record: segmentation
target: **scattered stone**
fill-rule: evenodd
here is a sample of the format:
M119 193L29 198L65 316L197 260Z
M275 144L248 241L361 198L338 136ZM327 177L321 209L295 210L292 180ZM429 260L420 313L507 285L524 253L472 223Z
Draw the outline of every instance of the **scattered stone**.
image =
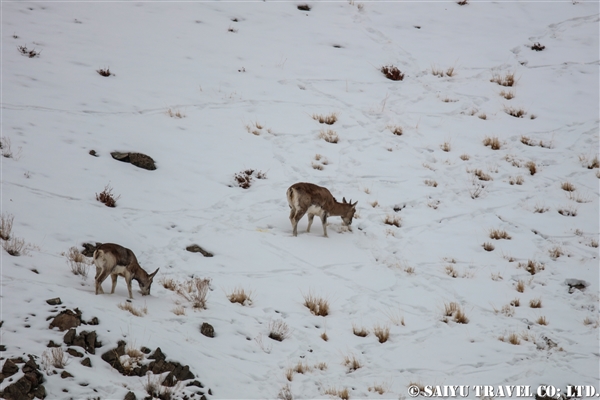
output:
M0 352L5 352L6 350L6 346L4 345L0 345Z
M213 326L205 322L201 325L200 330L201 334L208 337L213 338L214 336L214 330Z
M65 351L72 356L75 357L79 358L83 357L83 353L80 352L74 349L70 348Z
M97 152L95 150L91 150L90 149L89 154L95 157L98 157Z
M78 326L81 324L81 311L76 308L75 311L69 310L62 311L59 315L54 318L49 327L51 329L57 327L60 331L64 331Z
M0 374L0 379L4 379L13 375L18 372L19 368L13 360L9 359L7 359L4 364L2 368L2 370Z
M156 170L155 161L151 157L141 153L112 152L111 155L116 160L130 163L140 168L148 170Z
M46 300L47 304L52 305L59 305L63 303L59 297L55 298Z
M137 399L134 393L130 391L129 391L125 397L124 396L124 400L137 400Z
M61 347L61 344L58 344L53 341L53 340L49 340L51 341L47 344L47 347L51 348L60 347Z
M63 370L61 374L61 378L64 379L69 378L74 376L68 372Z
M84 256L89 257L93 257L93 254L97 247L98 247L103 243L96 242L96 244L94 245L90 243L83 243L84 250L81 252Z
M158 347L153 354L147 357L149 359L151 359L159 361L163 361L167 358L166 357L160 348L161 347Z
M151 349L150 349L146 347L141 347L140 351L145 354L149 354L151 353Z
M200 381L196 380L193 381L187 384L187 386L195 386L200 388L204 388L204 387Z
M108 351L102 354L101 358L110 365L121 373L123 374L124 370L119 360L120 357L125 354L125 347L126 343L121 340L118 344L117 348Z
M43 375L39 370L39 367L31 355L29 360L22 369L24 376L12 384L5 387L4 391L0 393L0 397L7 400L17 400L38 398L42 399L46 397L46 392L44 387L42 384L44 380Z
M95 354L95 349L101 347L102 345L97 339L97 335L95 331L89 332L83 331L78 335L76 335L76 330L72 327L64 336L63 340L66 345L71 346L76 346L80 347L84 349L91 354Z
M574 279L567 279L566 278L565 283L569 288L568 292L571 294L575 292L575 290L577 290L584 291L589 284L588 282L582 280Z
M92 367L90 358L88 357L84 358L81 362L81 365L88 367Z
M213 254L205 250L198 245L194 244L191 245L186 247L186 250L190 252L201 253L202 253L204 257L213 257Z
M99 325L99 319L97 317L93 317L93 318L85 324L89 325Z

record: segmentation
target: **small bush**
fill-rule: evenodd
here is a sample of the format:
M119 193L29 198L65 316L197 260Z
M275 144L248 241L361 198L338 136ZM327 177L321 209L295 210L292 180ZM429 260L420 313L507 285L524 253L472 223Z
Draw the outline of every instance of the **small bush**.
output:
M319 134L319 137L329 143L334 143L332 144L338 143L339 139L339 137L336 132L330 129L326 129L328 130L321 130Z
M7 253L12 256L16 256L27 255L31 246L26 243L24 239L20 238L12 237L11 239L2 242L2 246Z
M106 68L96 70L97 73L104 77L108 77L115 74L113 74L111 73L108 67Z
M499 85L507 87L513 87L516 83L515 77L515 73L506 73L503 77L499 74L494 74L490 81L491 82L497 83Z
M304 306L308 308L313 315L318 316L325 316L329 315L329 301L326 299L315 295L311 293L307 295L303 295L304 299Z
M556 259L563 255L564 253L561 247L559 246L553 246L549 251L549 255L552 259Z
M523 263L519 262L517 267L519 268L523 268L532 275L534 275L544 270L545 268L544 264L540 263L530 260L528 260L527 263Z
M237 288L227 295L227 296L230 302L248 306L252 304L252 293L251 291L247 292L242 288Z
M533 308L541 308L542 306L542 302L540 298L538 298L530 300L530 307Z
M491 239L499 240L502 239L510 240L511 236L504 230L496 229L491 229L489 235Z
M269 333L268 337L272 339L280 342L290 337L291 333L290 334L289 326L282 320L275 321L269 321Z
M90 264L90 261L75 247L71 247L65 256L73 274L78 275L85 279L87 278Z
M176 292L190 302L191 302L194 309L207 309L207 298L210 288L211 278L199 278L195 277L177 286Z
M531 176L532 175L533 177L537 171L537 167L535 163L536 162L530 161L525 164L526 168L528 168Z
M250 188L253 183L253 178L262 179L267 179L266 173L260 171L256 171L252 169L248 169L237 173L234 175L234 179L238 186L244 189Z
M548 325L548 322L545 316L540 316L537 320L536 322L540 325Z
M129 302L124 302L126 303L120 303L118 304L118 308L129 312L133 315L139 317L143 317L146 313L147 315L147 307L145 306L142 308L136 308L133 304Z
M42 352L42 363L45 369L48 370L52 367L62 369L66 366L68 362L68 358L67 356L61 347L55 347Z
M459 275L458 271L451 265L447 265L445 268L445 270L446 274L453 278L457 278Z
M13 226L14 216L15 215L6 213L2 213L0 217L0 238L5 241L10 239L11 237L12 228Z
M360 337L364 337L368 336L369 332L366 328L362 327L359 328L359 327L354 324L352 326L353 330L353 334Z
M404 79L404 75L396 66L392 65L387 65L389 66L381 66L380 70L388 79L396 81L401 81Z
M500 93L501 96L508 100L510 100L514 98L515 97L514 92L510 91L504 91L503 89Z
M517 291L521 293L523 293L525 289L525 285L524 281L520 280L517 282L516 289Z
M116 207L116 202L120 197L120 195L115 197L115 196L112 192L113 189L108 183L100 194L96 193L96 200L104 204L108 207L112 208Z
M505 107L504 110L504 112L511 116L518 118L523 118L527 113L523 108Z
M506 337L502 336L498 339L505 342L508 342L513 345L520 345L521 342L518 335L517 334L513 332L514 333L511 333L507 336Z
M349 400L349 392L347 388L342 389L338 389L332 387L325 390L324 394L331 396L335 396L340 398L342 400Z
M178 286L178 284L174 279L170 278L164 278L164 277L159 280L160 284L166 289L172 291L176 291Z
M353 372L362 367L362 365L359 360L358 360L354 354L349 354L351 355L345 356L343 364L344 365L349 368L349 372Z
M469 320L466 315L462 310L459 304L455 302L444 303L444 318L441 320L444 322L448 322L452 318L455 322L463 324L468 324Z
M286 383L280 390L277 397L278 400L293 400L293 395L291 391L291 387L290 387L289 383Z
M383 222L387 225L390 225L398 227L398 228L401 227L402 220L399 216L395 215L391 215L387 214Z
M380 394L378 395L382 395L389 391L389 384L385 383L381 383L377 384L377 383L372 386L369 386L368 389L369 392L374 392Z
M541 204L536 204L534 207L534 213L544 213L548 211L549 209L549 208Z
M390 331L390 327L386 325L384 326L379 325L375 325L373 328L373 333L378 339L379 343L385 343L389 339Z
M561 184L561 188L565 191L572 192L576 190L575 186L571 183L567 181L562 183Z
M31 50L30 50L25 46L18 46L17 48L20 54L29 58L34 58L39 57L39 56L41 52L36 51L35 49Z
M498 150L501 148L501 144L498 138L496 137L485 137L483 141L484 146L489 146L494 150Z
M471 171L479 180L484 181L490 181L494 179L488 174L487 174L480 169L476 169Z
M312 118L322 124L333 125L338 120L337 115L339 114L335 113L330 113L329 115L325 115L315 114L312 115Z

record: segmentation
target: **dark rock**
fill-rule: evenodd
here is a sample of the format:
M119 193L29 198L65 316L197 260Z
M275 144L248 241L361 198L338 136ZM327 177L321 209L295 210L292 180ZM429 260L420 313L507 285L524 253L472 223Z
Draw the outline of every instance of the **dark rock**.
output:
M89 154L95 157L97 157L98 156L96 151L92 149L92 150L89 151Z
M565 283L569 288L568 292L571 294L575 292L575 290L577 290L584 291L589 284L589 283L583 280L575 279L567 279L566 278Z
M88 367L92 367L90 358L88 357L84 358L81 362L81 365Z
M0 352L5 352L6 350L6 346L4 345L0 345Z
M42 398L46 397L46 391L42 384L44 379L42 374L39 370L39 368L34 359L30 355L30 358L23 368L24 376L22 377L14 383L5 388L4 392L0 393L0 397L1 397L7 400L27 400L32 399L35 397Z
M57 316L53 320L50 324L49 328L52 329L56 326L60 331L64 331L78 326L81 324L81 312L77 309L74 311L68 309L63 311Z
M161 347L158 347L153 354L147 357L149 359L165 361L166 357L160 348Z
M164 380L163 379L162 385L168 387L174 387L177 382L177 381L173 372L170 372Z
M22 369L23 373L27 374L28 373L33 372L37 372L39 369L39 367L33 358L30 356L29 360L26 362Z
M193 379L195 378L194 374L191 372L188 365L184 365L176 375L176 378L180 381L188 380Z
M130 390L124 398L124 400L137 400L135 394L132 392Z
M86 334L85 339L86 349L90 354L95 354L95 348L97 341L97 335L95 331L93 331Z
M2 378L10 377L11 376L18 372L19 368L12 359L7 359L4 364L1 372Z
M103 243L96 242L96 244L94 245L90 243L83 243L84 250L81 252L84 256L89 257L93 257L93 254L97 247L98 247Z
M200 381L196 380L193 381L187 384L187 386L196 386L200 388L204 388L204 387Z
M208 390L208 394L211 395L212 395L212 392L210 388Z
M155 170L156 168L154 160L151 157L141 153L132 153L116 152L112 152L111 155L116 160L130 163L140 168L148 170Z
M33 392L34 398L43 399L47 397L47 394L44 386L43 385L39 385Z
M142 353L146 354L150 354L151 353L151 349L148 348L144 346L142 347L140 348L142 349L140 349Z
M62 371L61 376L62 379L67 379L65 378L73 377L73 375L66 371Z
M52 305L59 305L63 303L59 297L56 298L54 298L46 300L47 304Z
M118 341L118 347L110 350L102 354L101 358L110 365L121 373L125 372L120 362L119 357L125 354L125 341Z
M16 357L11 359L15 364L19 364L27 362L21 357Z
M198 245L194 244L191 245L186 247L186 250L190 252L201 253L206 257L211 257L215 256L211 253L205 250Z
M73 343L74 346L77 346L85 349L86 344L85 342L85 338L83 335L79 335L74 338Z
M213 326L205 322L201 325L200 330L201 334L208 337L213 338L214 336L214 330Z
M47 344L47 347L51 348L60 347L61 347L61 344L58 344L53 341L53 340L49 340L51 341Z
M203 394L200 398L200 400L207 400L206 396Z
M71 345L74 343L74 340L76 336L76 330L73 328L72 328L68 330L68 332L64 335L63 339L64 343L70 346Z
M65 351L72 356L80 358L83 357L83 353L80 352L74 349L70 348Z
M99 325L99 321L97 317L93 317L90 321L87 322L88 325Z

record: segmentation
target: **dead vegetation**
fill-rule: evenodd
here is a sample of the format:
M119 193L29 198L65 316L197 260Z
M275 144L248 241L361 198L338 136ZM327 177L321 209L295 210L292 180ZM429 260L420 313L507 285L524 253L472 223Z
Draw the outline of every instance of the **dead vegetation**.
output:
M548 325L548 321L545 316L540 316L536 321L539 325L543 325L544 326Z
M498 240L503 239L510 240L511 236L504 230L498 229L491 229L489 232L489 237L492 239Z
M509 178L509 184L512 185L521 185L524 183L524 179L522 176L518 175L518 176Z
M61 347L55 347L50 349L46 350L42 353L42 365L46 371L50 371L51 367L59 369L63 369L68 363L68 358L64 351Z
M506 99L509 100L513 99L515 96L514 92L512 91L508 91L502 90L499 94Z
M314 114L313 113L312 118L322 124L333 125L338 119L338 113L334 112L328 115Z
M482 246L484 249L485 250L489 252L493 251L495 248L493 244L489 242L485 242Z
M470 158L471 157L467 154L462 154L460 157L460 159L464 161L468 161Z
M133 305L133 304L129 302L124 302L126 303L119 303L117 307L121 309L129 312L133 315L138 317L142 317L147 314L147 308L146 306L138 308Z
M353 334L360 337L364 337L368 336L369 332L366 328L363 327L359 327L353 323L352 326Z
M379 343L384 343L388 341L390 334L390 327L387 325L375 325L373 328L373 333L378 339Z
M432 65L431 70L432 75L442 78L443 77L452 77L456 75L455 67L454 66L450 67L445 70L444 69L437 66Z
M73 246L68 251L65 255L67 262L71 269L71 271L74 275L78 275L85 279L87 278L91 261L81 253L78 248Z
M572 192L576 190L575 186L571 183L567 181L561 183L561 189L565 191Z
M176 285L175 292L190 302L194 309L207 309L207 299L210 288L211 278L202 278L194 277Z
M95 71L98 73L98 74L104 77L109 77L114 74L109 71L111 70L107 67L108 68L101 68Z
M339 389L334 387L330 387L324 391L324 394L340 398L342 400L348 400L350 397L348 388Z
M112 208L116 207L116 202L120 197L120 195L116 196L112 193L113 189L110 185L111 184L107 184L102 192L98 193L96 193L96 200L104 204L108 207Z
M451 320L457 323L463 324L467 324L469 321L465 314L458 303L454 302L444 303L444 315L442 321L446 323Z
M10 239L2 242L2 246L7 253L12 256L19 256L28 255L30 250L36 248L33 245L26 243L24 239L15 237L11 237Z
M556 245L549 249L549 255L552 259L556 260L557 259L561 256L564 255L564 252L561 246Z
M573 206L569 205L563 207L558 209L558 213L564 216L576 217L575 216L577 215L577 208Z
M321 130L319 134L319 137L329 143L335 144L339 142L339 137L337 133L333 130L329 129L325 130Z
M515 74L513 71L512 73L508 72L506 74L502 75L496 73L495 72L490 80L490 82L496 83L501 86L510 87L511 87L515 86L516 82L515 78Z
M394 226L399 228L402 224L402 220L399 216L395 215L393 215L387 214L383 222L385 223L383 224Z
M166 112L169 117L174 118L180 118L180 119L185 117L185 113L184 115L179 109L174 109L168 108Z
M501 149L501 144L498 138L499 137L488 137L486 136L483 141L484 146L488 146L491 147L492 150L497 150Z
M427 179L423 182L428 186L435 187L439 186L438 185L438 184L435 180Z
M380 67L380 71L389 79L395 81L401 81L404 79L404 75L396 66L392 65L387 65L389 66L384 66Z
M450 142L446 141L439 147L445 152L450 152L451 148Z
M528 113L522 108L517 108L510 106L505 106L504 108L504 112L511 116L518 118L522 118Z
M537 167L534 161L528 161L525 165L525 166L529 171L531 176L535 175L537 172Z
M388 125L386 128L390 130L393 134L397 136L401 136L403 133L403 128L397 125Z
M329 315L330 306L329 301L325 298L315 295L309 292L307 295L303 295L304 299L304 306L308 308L313 315L318 316L325 316Z
M348 372L352 372L357 370L362 367L362 363L358 360L354 354L350 354L344 357L343 365L347 367L348 367Z
M42 53L40 52L39 52L35 49L30 50L24 45L20 46L16 46L20 54L26 57L30 58L34 58L38 57Z
M385 382L381 383L376 383L371 386L368 387L368 391L371 392L378 393L376 394L382 395L390 391L390 387L389 383Z
M234 179L238 186L244 189L248 189L253 185L254 178L259 179L267 179L266 173L261 171L257 171L252 169L247 169L234 174Z
M250 291L246 292L244 288L238 287L226 295L231 303L236 303L240 304L244 306L250 306L252 303L252 292Z
M542 306L542 302L540 298L534 298L536 299L531 299L529 303L531 308L541 308Z
M521 293L523 293L525 290L525 282L522 280L518 280L516 286L516 290Z
M283 320L279 320L273 321L272 319L269 323L269 333L268 337L272 339L280 342L290 337L291 333L288 325Z
M475 169L473 170L468 170L466 171L470 172L481 181L490 181L494 179L488 174L484 172L480 169Z
M519 337L520 336L513 332L507 335L503 336L501 336L498 338L500 341L507 342L513 345L520 345L521 342Z
M12 230L14 219L14 215L12 214L6 213L2 213L0 217L0 238L5 241L9 240L11 237Z
M545 268L544 264L535 261L529 260L525 263L526 262L519 262L517 266L519 268L523 268L532 275L534 275L544 270Z

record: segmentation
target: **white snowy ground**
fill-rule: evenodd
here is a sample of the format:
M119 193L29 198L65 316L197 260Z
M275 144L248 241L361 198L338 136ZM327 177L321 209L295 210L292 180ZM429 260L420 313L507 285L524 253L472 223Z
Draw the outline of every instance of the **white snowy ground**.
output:
M599 386L599 172L587 167L599 151L599 6L597 2L470 2L464 7L450 1L433 3L313 2L311 11L300 11L294 2L65 2L2 2L2 137L10 142L13 158L2 157L2 213L14 215L13 235L33 246L27 256L13 257L2 251L2 358L43 353L49 340L62 343L63 332L49 330L47 318L54 314L44 300L59 296L67 308L80 307L84 319L100 318L95 330L103 344L88 369L72 358L66 368L75 378L46 377L47 397L121 399L130 390L143 399L145 379L121 376L99 357L122 339L136 346L161 347L167 358L187 365L216 399L275 398L287 383L295 398L327 398L326 390L348 388L351 398L404 398L411 382L426 385L553 385L564 390L567 384ZM127 299L126 285L120 277L115 295L94 296L92 267L86 280L72 274L62 253L85 242L115 242L133 250L147 272L161 267L149 297L142 297L134 281L134 307L147 307L148 315L137 317L116 307ZM307 235L303 218L298 237L292 237L285 189L299 180L327 186L335 196L359 201L351 233L341 228L341 218L330 218L329 239L323 238L319 220ZM184 281L193 276L213 279L206 310L198 311L159 283L162 278ZM139 151L156 159L158 170L148 171L112 159L110 151ZM313 316L303 304L303 293L327 297L332 311L327 317ZM235 186L234 173L250 168L268 174L247 190ZM442 321L445 303L458 302L469 319L468 325ZM279 343L268 338L269 323L282 320L290 327L291 337ZM226 295L238 286L254 293L251 307L230 303ZM106 207L94 198L109 183L120 197L115 208ZM285 371L299 363L328 365L286 380ZM393 63L406 75L401 83L386 79L378 69ZM494 75L516 74L516 85L508 89L489 81ZM390 339L381 345L372 332L375 324L390 326ZM335 129L340 142L331 145L318 137L322 128ZM333 126L320 125L311 115L339 113ZM212 259L184 250L193 242L216 254ZM565 279L585 280L587 289L569 294ZM517 265L532 260L546 268L533 276ZM498 339L511 333L530 335L517 346ZM211 340L198 332L202 322L213 324L217 336ZM343 359L354 354L363 367L349 373ZM506 230L512 240L490 240L490 229ZM528 114L518 119L503 112L506 107L522 108ZM454 68L455 76L439 78L431 70ZM321 171L312 167L317 153L329 161ZM33 59L19 54L18 45L41 53ZM499 151L483 145L485 137L500 139ZM352 334L353 324L371 331L365 339ZM494 178L486 183L472 176L477 168ZM387 216L401 218L401 227L383 224ZM545 147L523 145L521 136L543 143ZM378 383L388 389L382 396L368 389ZM250 134L245 126L260 123L260 135ZM173 314L177 302L187 308L184 317ZM576 186L571 196L560 187L566 181ZM109 67L114 76L102 77L95 70ZM538 169L533 177L524 165L531 160ZM387 126L400 126L404 133L395 137ZM529 301L539 297L542 308L529 308ZM537 41L546 47L538 53L529 47ZM559 209L576 210L574 217L560 215ZM453 278L445 271L451 264L460 276ZM499 95L502 90L515 93L510 101ZM515 289L519 279L526 283L523 294ZM169 117L167 110L184 113L184 118ZM557 259L549 257L555 247L564 253ZM478 198L471 198L480 183L485 185ZM486 241L496 246L490 253L481 247ZM509 309L511 300L520 299L520 307ZM521 175L523 185L508 183ZM180 388L177 399L192 392ZM535 322L543 315L549 325Z

